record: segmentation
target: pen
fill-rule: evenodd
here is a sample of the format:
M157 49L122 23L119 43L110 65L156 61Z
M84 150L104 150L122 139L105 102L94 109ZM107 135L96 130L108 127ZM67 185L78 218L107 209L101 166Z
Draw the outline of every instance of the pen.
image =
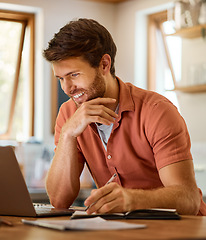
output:
M117 175L116 172L108 181L105 185L109 184L110 183L114 180Z
M105 185L106 185L110 183L114 180L117 175L116 172L107 182ZM96 203L97 202L95 202L91 204L85 208L85 212L86 211Z

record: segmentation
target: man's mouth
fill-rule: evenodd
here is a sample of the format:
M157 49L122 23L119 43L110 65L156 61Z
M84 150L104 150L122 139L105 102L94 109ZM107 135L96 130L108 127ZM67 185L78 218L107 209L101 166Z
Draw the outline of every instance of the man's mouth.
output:
M82 92L73 96L74 99L77 99L83 95L84 95L84 92Z

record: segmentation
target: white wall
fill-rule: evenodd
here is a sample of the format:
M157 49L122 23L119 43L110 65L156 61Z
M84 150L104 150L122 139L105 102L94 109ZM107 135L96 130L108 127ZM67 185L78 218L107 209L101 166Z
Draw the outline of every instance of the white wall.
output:
M154 13L163 10L172 5L171 2L173 1L163 0L130 0L130 1L119 4L117 8L116 27L116 41L118 48L118 59L116 67L119 71L119 75L126 81L130 81L139 86L146 87L146 67L147 53L146 49L147 45L147 20L146 18L148 14ZM143 79L138 79L140 77Z

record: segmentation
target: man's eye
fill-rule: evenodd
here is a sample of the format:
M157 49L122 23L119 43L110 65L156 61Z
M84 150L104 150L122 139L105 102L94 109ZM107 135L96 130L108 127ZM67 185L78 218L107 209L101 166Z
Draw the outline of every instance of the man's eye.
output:
M71 77L75 78L79 76L79 73L73 73L72 72Z

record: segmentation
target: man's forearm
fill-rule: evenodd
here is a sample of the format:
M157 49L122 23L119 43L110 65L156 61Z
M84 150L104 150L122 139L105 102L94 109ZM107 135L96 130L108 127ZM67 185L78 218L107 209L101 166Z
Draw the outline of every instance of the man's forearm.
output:
M84 202L85 206L90 206L87 211L88 214L92 214L94 212L104 213L107 212L125 212L132 211L137 209L160 208L165 208L176 209L179 214L190 215L197 215L199 210L201 201L200 196L199 189L195 186L193 187L185 185L173 185L156 189L149 190L137 189L128 189L124 188L116 183L111 183L98 189L93 190L88 198Z
M169 208L176 209L179 214L190 215L195 215L198 213L200 205L200 195L198 190L196 187L192 188L191 188L187 186L176 185L174 186L165 187L161 188L152 190L128 190L131 194L131 205L132 209L147 208Z
M77 151L76 138L66 138L63 136L60 137L57 149L47 176L46 183L46 188L52 205L58 208L68 208L73 202L77 196L80 188L80 182L79 178L82 167L79 164L77 157Z

